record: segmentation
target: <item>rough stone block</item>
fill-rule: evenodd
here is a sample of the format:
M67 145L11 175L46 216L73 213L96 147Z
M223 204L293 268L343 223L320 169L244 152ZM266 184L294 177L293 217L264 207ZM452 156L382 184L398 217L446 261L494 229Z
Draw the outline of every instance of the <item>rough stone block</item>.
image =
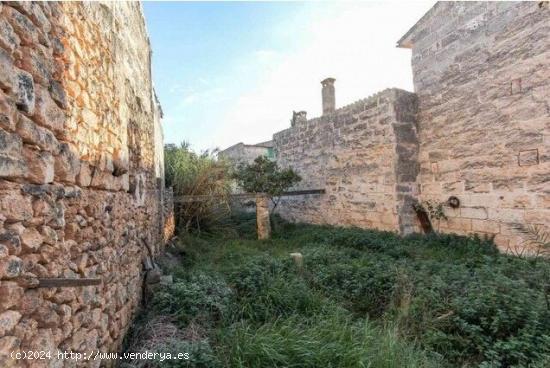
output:
M21 155L22 149L22 142L21 138L17 135L13 133L9 133L1 129L0 130L0 154L17 157Z
M2 281L0 284L0 309L3 310L17 306L24 294L24 289L17 284L16 282L12 281Z
M16 65L20 68L28 72L32 75L34 81L48 87L49 82L52 77L53 66L50 58L46 51L42 49L42 45L37 47L21 47L22 57L21 61Z
M456 217L458 218L449 218L446 220L441 220L440 226L443 228L447 228L453 230L457 230L466 232L471 230L472 228L472 220L467 218L462 218Z
M20 42L19 38L13 29L13 28L6 19L0 17L0 47L12 53L18 46Z
M20 347L21 342L20 339L14 336L5 336L0 338L0 366L7 368L16 367L20 366L17 361L12 358L11 355L12 352L18 352Z
M12 255L5 259L0 262L0 279L4 280L5 279L11 279L17 277L21 274L23 268L23 264L22 260L18 257Z
M15 327L21 318L21 314L19 312L11 310L0 313L0 336L4 336L10 333Z
M24 251L29 252L33 252L40 248L43 241L43 237L40 233L36 228L26 228L21 236L21 240Z
M518 155L518 165L521 166L525 166L538 165L539 163L539 156L538 149L530 149L532 150L528 150L520 151Z
M10 254L15 255L19 255L22 249L21 245L21 241L19 235L16 230L10 229L6 229L4 232L0 233L0 244L6 247Z
M51 131L36 124L24 115L20 114L18 120L16 130L19 135L25 143L35 145L39 147L43 150L55 154L59 154L59 143L57 139Z
M14 85L15 75L15 71L13 65L13 61L11 57L7 52L0 48L0 88L10 91L13 89Z
M473 219L472 222L472 230L475 232L487 233L496 234L500 232L500 226L499 222L495 221L485 220L481 220Z
M487 209L483 207L461 207L460 210L461 217L467 218L478 219L487 219L488 216Z
M92 176L92 170L89 164L88 164L84 162L81 164L79 173L76 179L76 183L80 186L83 187L87 187L91 184Z
M76 179L76 177L80 170L80 160L78 154L71 148L69 144L65 143L60 143L60 150L59 154L55 158L55 181L74 183Z
M38 30L29 18L13 8L9 7L5 7L3 11L15 32L19 37L22 45L32 45L38 43Z
M64 125L66 118L65 112L59 107L51 97L49 92L43 88L39 88L36 92L36 105L35 112L33 116L36 122L52 131L58 136L62 136L64 132Z
M23 157L26 161L27 165L26 177L29 182L37 184L45 184L53 182L54 178L54 160L53 156L50 152L37 150L25 147L23 151Z
M550 209L546 209L544 210L529 210L525 212L525 220L527 223L546 224L546 225L550 224Z
M509 209L493 208L489 208L488 218L491 219L511 223L524 223L525 211L520 209Z
M16 103L17 108L24 112L28 114L33 114L35 109L35 89L34 82L31 75L27 72L22 70L17 69L15 73L16 73L13 93Z
M0 213L4 214L8 221L27 221L32 219L33 213L30 197L22 195L19 191L9 190L0 190Z
M67 98L65 90L60 82L53 80L50 83L49 89L52 99L57 103L59 107L60 107L67 110L68 106Z
M0 89L0 128L1 128L7 131L15 131L15 120L14 116L15 114L15 110L12 104L13 103Z

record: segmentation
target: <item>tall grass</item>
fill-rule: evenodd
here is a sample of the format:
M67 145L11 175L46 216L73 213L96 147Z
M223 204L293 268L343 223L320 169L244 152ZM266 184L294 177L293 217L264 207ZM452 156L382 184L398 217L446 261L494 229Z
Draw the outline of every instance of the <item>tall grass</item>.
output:
M225 349L226 367L242 368L247 367L276 367L301 368L336 367L340 368L363 367L391 368L435 367L439 366L417 347L398 338L396 329L391 326L382 327L366 319L353 320L344 309L332 308L309 318L304 318L297 313L285 319L277 319L257 327L245 321L221 331L221 341Z
M227 216L229 211L229 196L231 188L229 173L230 166L226 161L216 158L216 151L207 151L197 154L190 149L188 143L183 142L178 146L165 146L165 177L166 185L173 187L175 197L188 196L205 196L195 200L190 200L176 203L175 212L177 224L180 230L188 231L193 228L200 230L211 226Z

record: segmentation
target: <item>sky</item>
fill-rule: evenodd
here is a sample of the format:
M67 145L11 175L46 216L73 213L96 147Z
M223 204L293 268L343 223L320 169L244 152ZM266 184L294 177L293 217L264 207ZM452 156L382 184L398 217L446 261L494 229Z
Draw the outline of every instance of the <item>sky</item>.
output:
M153 81L164 113L163 124L165 143L189 142L196 151L218 148L223 149L240 142L251 144L269 140L275 132L289 128L292 111L306 110L309 118L321 115L321 80L330 77L336 78L336 107L341 107L384 89L394 87L412 91L411 50L396 48L396 42L433 6L434 2L402 2L144 2L144 11L153 53Z

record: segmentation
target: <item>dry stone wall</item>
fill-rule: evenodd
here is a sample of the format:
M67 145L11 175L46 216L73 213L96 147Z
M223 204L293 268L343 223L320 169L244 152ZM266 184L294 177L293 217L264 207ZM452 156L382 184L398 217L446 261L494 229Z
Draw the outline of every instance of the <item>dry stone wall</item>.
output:
M161 113L152 88L150 65L151 53L140 4L133 2L0 2L0 367L76 366L74 361L11 360L8 354L13 351L117 351L141 296L142 259L160 250L162 239L169 238L172 226L158 219L170 219L171 209L162 192L162 136L159 119ZM100 278L100 285L81 287L37 288L38 278ZM98 366L102 362L96 361L77 366Z
M321 224L349 225L410 232L414 225L410 203L415 193L418 168L416 161L417 147L415 119L416 109L416 97L411 93L396 89L389 89L318 118L296 122L293 127L275 134L274 140L278 163L284 167L291 166L303 177L298 189L324 188L327 194L286 197L281 200L279 210L281 215L289 220Z
M462 206L455 210L448 209L449 220L440 223L441 231L465 234L473 232L495 236L496 243L503 249L514 248L521 240L512 229L511 223L538 224L550 226L550 10L546 2L440 2L400 41L402 46L411 47L415 89L419 103L419 151L421 200L445 201L449 196L458 196Z

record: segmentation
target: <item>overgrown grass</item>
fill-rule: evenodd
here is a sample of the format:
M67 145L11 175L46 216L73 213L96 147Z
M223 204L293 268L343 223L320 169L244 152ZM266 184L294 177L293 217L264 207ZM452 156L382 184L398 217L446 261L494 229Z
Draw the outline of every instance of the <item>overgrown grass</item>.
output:
M243 367L547 367L550 360L550 312L545 300L543 286L550 271L550 264L544 260L536 262L500 254L489 240L445 235L399 237L393 233L332 227L278 223L272 240L254 241L255 230L253 216L233 220L235 233L183 238L175 250L183 257L181 264L169 270L175 275L175 283L156 293L145 320L160 315L171 317L182 330L199 326L202 332L196 340L185 342L187 350L196 351L196 356L179 366ZM302 252L305 266L299 270L289 257L290 252Z

